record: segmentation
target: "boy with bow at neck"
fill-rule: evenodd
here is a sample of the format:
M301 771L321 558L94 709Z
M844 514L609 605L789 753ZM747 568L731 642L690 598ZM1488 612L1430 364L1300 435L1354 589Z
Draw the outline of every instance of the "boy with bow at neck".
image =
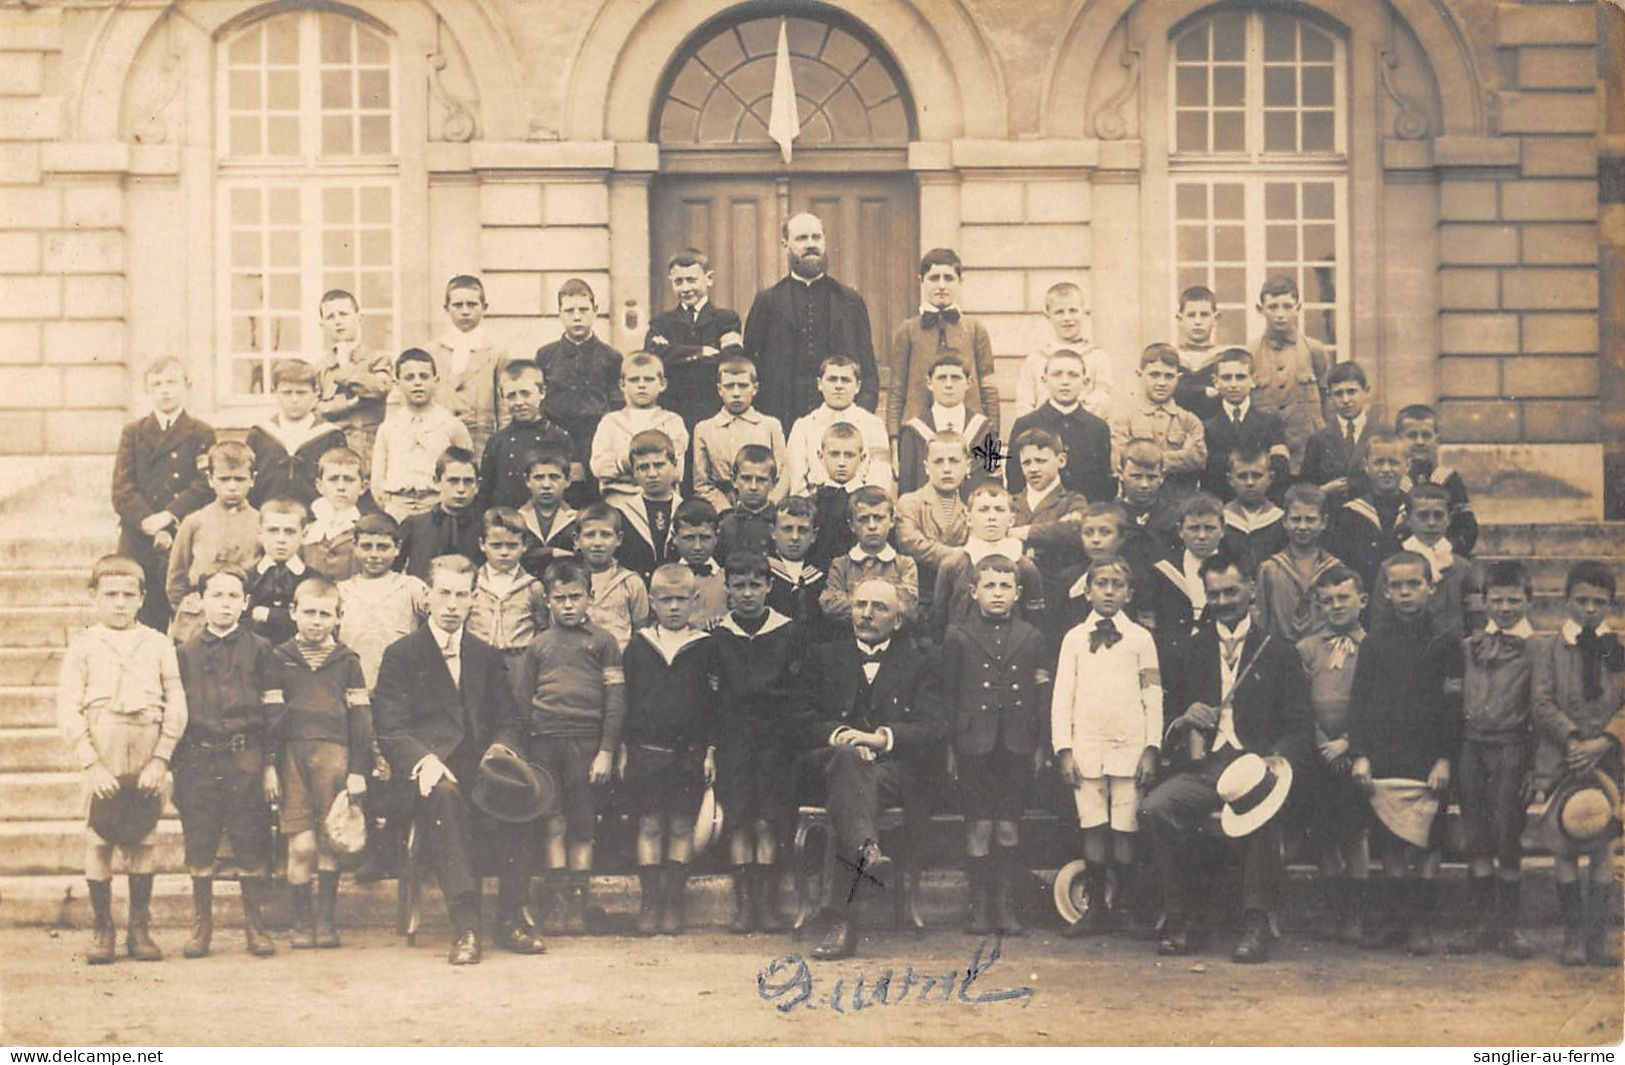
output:
M672 518L672 545L678 561L689 569L695 580L693 600L687 624L704 631L710 631L726 615L728 610L725 574L715 558L718 541L719 516L709 502L699 499L688 499L679 504Z
M482 282L475 276L459 275L447 282L444 308L451 325L429 349L441 371L437 402L462 421L471 439L471 450L480 456L501 421L501 386L499 378L508 359L507 350L493 339L483 327L487 306ZM514 506L517 502L503 498L495 505Z
M899 495L915 492L929 482L928 461L931 441L944 434L954 436L964 441L967 449L982 443L991 434L996 440L996 431L987 417L969 407L966 402L968 379L963 361L956 354L943 354L931 363L926 386L933 402L918 416L910 419L902 426L897 437ZM993 476L980 462L974 476L975 482Z
M166 355L149 364L143 377L153 412L124 426L119 440L112 482L112 502L120 522L119 553L142 563L145 601L136 620L162 633L168 625L171 610L165 592L169 552L182 519L206 505L212 497L208 484L208 451L216 437L213 429L184 410L190 379L182 361Z
M979 320L963 314L957 305L962 281L963 263L951 248L933 248L919 262L921 304L919 313L898 325L891 346L886 403L886 431L891 438L900 439L904 424L925 417L933 406L925 401L928 394L935 400L937 392L928 384L945 358L951 358L960 366L963 379L960 431L971 440L965 415L984 415L987 432L998 433L999 392L994 380L994 351L987 329ZM905 492L918 486L916 482L900 489ZM900 478L908 474L906 465L899 472Z
M1403 407L1395 417L1394 434L1404 442L1407 466L1405 488L1426 483L1438 485L1447 490L1450 507L1450 520L1447 535L1457 553L1463 556L1470 556L1476 544L1479 532L1477 520L1472 511L1465 483L1458 471L1438 463L1439 432L1437 414L1431 407L1419 404Z
M1376 589L1379 568L1384 560L1400 550L1400 543L1408 537L1406 497L1403 487L1405 446L1397 437L1383 429L1371 434L1366 451L1362 493L1329 514L1325 543L1330 552L1359 574L1366 587ZM1367 618L1371 616L1374 606L1367 606Z
M852 495L850 524L857 541L850 550L832 561L820 602L824 617L833 626L844 629L851 621L851 592L861 581L872 578L887 580L899 588L904 620L916 620L918 616L919 590L918 568L914 560L898 552L889 542L894 523L894 508L889 494L882 488L865 486Z
M709 300L715 277L706 253L695 248L685 248L668 259L667 276L678 305L653 316L642 349L658 356L664 365L669 387L666 398L667 408L678 414L691 434L700 422L716 413L719 406L718 387L720 359L743 353L741 320L736 311L718 307Z
M1162 729L1163 697L1158 652L1151 633L1123 614L1133 594L1134 571L1124 559L1103 555L1091 564L1086 574L1087 594L1094 621L1073 627L1061 641L1051 712L1051 736L1060 776L1073 791L1083 840L1090 908L1062 932L1068 938L1105 931L1112 926L1107 889L1108 870L1116 870L1117 900L1126 901L1140 798L1156 774Z
M1440 630L1453 629L1463 636L1477 630L1483 624L1483 595L1473 563L1456 553L1447 536L1450 508L1447 490L1438 485L1424 483L1414 486L1406 496L1406 526L1412 534L1400 542L1400 549L1427 557L1433 574L1434 591L1428 602L1429 613ZM1372 617L1374 627L1385 624L1393 618L1391 606L1385 601L1375 606Z
M1541 648L1527 617L1531 596L1530 574L1521 562L1505 561L1490 565L1485 576L1485 598L1489 619L1484 630L1465 640L1463 687L1464 735L1456 772L1465 840L1461 851L1469 863L1471 894L1470 910L1478 920L1448 945L1453 954L1499 949L1510 958L1527 959L1534 950L1517 929L1526 785L1529 769L1533 663Z
M1538 739L1534 775L1537 798L1552 794L1565 778L1593 779L1601 771L1618 787L1621 780L1621 749L1625 742L1625 650L1605 620L1618 604L1616 578L1606 563L1580 560L1570 567L1565 583L1566 617L1558 636L1536 649L1532 685L1534 724ZM1610 921L1612 853L1617 827L1617 809L1614 826L1586 842L1570 840L1563 833L1548 833L1553 840L1557 887L1565 931L1559 959L1563 965L1589 964L1613 969L1620 965ZM1589 864L1582 898L1581 859Z

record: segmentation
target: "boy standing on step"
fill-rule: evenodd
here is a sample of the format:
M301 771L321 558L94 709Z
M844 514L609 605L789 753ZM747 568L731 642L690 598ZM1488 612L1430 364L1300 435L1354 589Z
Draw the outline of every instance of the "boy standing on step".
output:
M135 622L144 600L142 564L125 556L111 555L99 558L90 575L97 622L71 638L63 661L57 696L57 723L83 772L87 796L109 801L132 788L148 796L161 795L165 787L169 761L186 726L187 706L174 645L161 634ZM110 964L116 956L116 936L110 909L114 849L123 851L128 873L130 899L126 950L137 961L159 961L164 956L149 935L149 909L155 865L154 826L138 841L114 845L87 822L85 859L86 877L95 920L92 943L85 958L89 964Z

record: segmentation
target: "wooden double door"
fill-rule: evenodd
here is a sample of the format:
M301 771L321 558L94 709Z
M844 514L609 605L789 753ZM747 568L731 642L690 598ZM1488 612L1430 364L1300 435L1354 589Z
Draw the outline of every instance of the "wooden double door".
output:
M650 201L655 307L661 310L673 303L664 268L669 256L688 246L707 252L715 273L714 302L746 317L757 292L781 279L789 268L780 240L781 224L791 216L806 211L820 216L825 229L830 276L858 290L867 301L877 362L886 367L892 330L918 308L918 209L914 178L906 174L719 177L682 175L661 176Z

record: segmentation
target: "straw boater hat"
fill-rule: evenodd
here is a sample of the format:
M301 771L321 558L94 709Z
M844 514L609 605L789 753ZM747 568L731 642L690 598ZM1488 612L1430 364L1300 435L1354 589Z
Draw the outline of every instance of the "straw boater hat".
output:
M108 797L92 797L88 818L89 827L106 842L115 846L136 846L146 840L156 826L161 815L164 798L162 791L155 793L144 792L137 786L138 775L130 774L118 777L119 789Z
M1088 865L1084 859L1075 859L1062 866L1058 871L1053 886L1053 897L1057 912L1068 925L1079 920L1088 909L1102 904L1105 900L1089 898L1086 888L1087 881L1083 875Z
M1263 826L1283 807L1292 783L1292 769L1290 763L1278 756L1263 757L1254 753L1244 753L1227 767L1216 782L1217 795L1225 804L1221 812L1221 828L1226 835L1233 838L1243 837Z
M329 851L338 855L352 855L361 853L365 848L367 836L367 819L361 802L352 800L347 790L341 790L335 797L321 823L321 833Z
M1542 816L1542 822L1548 837L1568 848L1585 847L1606 841L1619 830L1620 790L1607 773L1597 770L1591 773L1570 777L1559 783L1552 795Z
M708 786L703 794L695 824L693 836L693 848L696 855L703 853L708 846L722 835L724 819L724 811L722 805L716 800L713 787Z
M558 791L552 775L544 768L533 765L522 757L496 749L488 753L482 760L470 794L471 802L484 813L505 823L525 823L556 811L558 806Z
M1384 778L1372 780L1373 790L1370 801L1374 812L1385 827L1400 839L1417 847L1428 847L1433 822L1438 812L1440 798L1422 781L1399 778Z

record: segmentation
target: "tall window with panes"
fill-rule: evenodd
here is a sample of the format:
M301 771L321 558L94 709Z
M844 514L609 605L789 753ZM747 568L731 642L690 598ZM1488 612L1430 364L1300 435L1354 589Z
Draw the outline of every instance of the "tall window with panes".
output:
M220 389L222 402L249 401L270 390L272 365L279 359L297 356L322 363L318 305L322 293L339 288L355 294L363 314L363 350L394 350L399 332L396 227L399 203L394 42L380 29L333 11L305 10L279 14L244 27L221 41L218 62L220 107L217 161Z
M1174 297L1189 286L1202 285L1215 291L1221 313L1216 339L1222 345L1247 345L1263 331L1254 305L1265 278L1281 274L1296 280L1303 300L1302 327L1336 353L1349 335L1345 40L1327 26L1278 10L1225 9L1186 25L1175 33L1170 51L1169 171Z

